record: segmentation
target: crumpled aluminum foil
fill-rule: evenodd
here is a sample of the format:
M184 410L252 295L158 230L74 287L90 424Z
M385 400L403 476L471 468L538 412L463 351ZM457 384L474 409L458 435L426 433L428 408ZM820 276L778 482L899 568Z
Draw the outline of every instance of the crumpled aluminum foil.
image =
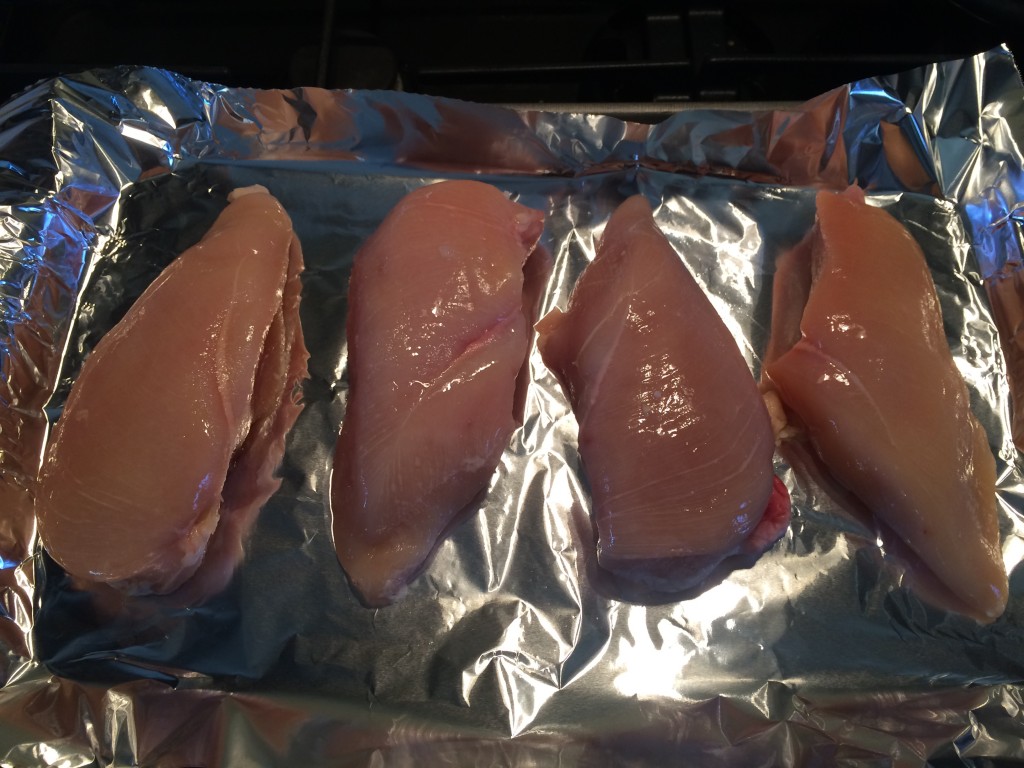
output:
M680 765L987 765L999 758L1024 758L1024 603L1018 565L1024 557L1024 490L1019 456L1010 441L1006 371L981 280L1020 256L1018 228L1024 191L1024 88L1009 50L998 48L973 57L849 84L798 107L773 111L687 110L653 127L600 116L512 110L392 92L267 91L225 88L147 67L98 70L41 83L0 108L0 671L0 765ZM766 341L774 260L812 226L814 190L857 183L908 226L923 248L937 283L951 346L998 459L1001 526L1013 594L1005 616L989 627L927 607L902 585L902 572L863 527L777 461L795 500L791 530L756 564L677 604L637 605L607 595L593 573L587 496L575 448L576 424L557 384L534 352L525 426L512 438L480 510L456 528L403 600L388 609L365 610L349 590L331 546L327 493L330 462L346 399L346 282L355 251L404 192L435 179L481 177L548 215L543 242L556 261L543 311L564 301L616 204L637 191L656 203L656 218L733 332L755 375ZM164 266L205 231L235 186L268 186L293 217L306 257L302 317L312 362L304 412L289 438L282 487L262 512L235 581L224 593L197 608L154 608L143 601L115 612L74 588L35 541L30 488L48 432L87 353Z

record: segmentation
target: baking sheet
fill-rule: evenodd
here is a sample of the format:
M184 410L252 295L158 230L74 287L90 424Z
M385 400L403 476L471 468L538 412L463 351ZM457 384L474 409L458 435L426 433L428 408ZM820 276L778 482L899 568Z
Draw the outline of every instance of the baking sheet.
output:
M1003 361L981 281L1019 253L1015 209L1022 197L1023 88L1010 51L1000 48L966 59L852 83L795 108L775 111L691 110L652 127L601 116L519 111L393 92L264 91L226 88L147 67L97 70L41 83L0 109L0 303L0 469L3 688L0 692L0 763L14 765L322 765L507 764L511 765L820 764L867 760L880 764L983 764L992 757L1024 757L1022 605L1019 562L1024 554L1020 459L1011 442ZM756 563L687 600L661 605L636 605L609 593L593 574L586 487L575 450L576 424L561 391L534 351L525 425L513 436L480 509L455 529L402 602L370 611L352 596L332 550L327 500L330 460L346 401L345 326L347 277L357 248L401 196L417 185L454 177L480 177L548 215L542 242L556 262L542 311L564 302L615 205L638 191L655 203L657 221L719 310L756 376L768 333L773 262L812 226L815 189L858 183L906 225L922 246L936 281L951 346L998 460L1000 520L1012 594L1005 616L989 627L932 609L901 586L902 572L865 529L776 460L794 498L790 532ZM30 486L45 438L86 355L161 269L209 227L233 187L266 185L291 213L306 256L302 318L311 358L305 410L289 437L281 489L263 509L237 577L224 593L198 607L176 609L141 598L113 607L74 587L34 540Z

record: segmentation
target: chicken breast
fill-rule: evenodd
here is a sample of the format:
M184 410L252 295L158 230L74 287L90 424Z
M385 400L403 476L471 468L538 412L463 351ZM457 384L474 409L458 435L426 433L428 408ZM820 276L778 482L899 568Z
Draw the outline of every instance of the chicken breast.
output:
M590 487L601 567L659 591L677 591L699 585L723 560L733 555L759 555L783 534L789 519L788 493L773 476L774 437L765 405L733 337L653 219L651 207L641 195L624 201L608 222L595 257L575 284L566 312L555 309L537 324L540 353L567 393L579 425L579 449Z
M1010 265L1002 271L985 279L985 286L992 310L994 321L997 327L1006 367L1006 373L1011 401L1011 436L1018 451L1024 451L1024 272L1019 265Z
M132 594L170 593L188 581L202 584L194 593L197 600L223 588L242 555L242 543L260 507L281 484L273 475L283 456L285 437L301 410L297 388L306 375L306 353L299 321L301 249L284 209L263 187L239 188L205 237L169 265L89 355L73 387L49 445L37 487L36 510L43 547L68 573L80 580L105 583Z
M391 603L426 562L455 516L485 490L514 429L517 379L526 360L531 331L533 297L524 294L524 269L544 227L542 214L510 201L494 187L475 181L447 181L414 190L395 207L357 254L350 281L347 325L349 397L335 455L331 493L334 540L340 562L354 590L368 606Z
M1002 614L1007 601L1007 576L1002 562L995 499L995 462L985 433L971 412L968 389L956 367L945 336L937 295L920 247L903 226L887 212L867 204L862 191L853 186L845 193L820 192L817 197L817 224L809 241L793 252L776 279L777 290L807 299L801 312L788 312L772 331L787 342L775 343L765 367L769 387L774 388L832 476L878 517L949 592L948 606L988 622ZM799 320L799 333L791 327L795 318Z

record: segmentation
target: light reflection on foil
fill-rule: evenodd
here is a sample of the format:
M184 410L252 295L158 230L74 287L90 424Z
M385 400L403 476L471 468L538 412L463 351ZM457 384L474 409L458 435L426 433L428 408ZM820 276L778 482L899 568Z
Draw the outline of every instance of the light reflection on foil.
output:
M625 611L626 627L615 650L617 658L614 667L617 673L612 681L617 691L625 697L674 699L678 697L678 676L684 673L688 661L695 655L696 651L685 646L663 643L661 637L653 637L648 631L648 613L645 606L631 606L618 613L620 622Z
M6 407L0 414L0 559L1 630L0 764L520 765L827 764L853 760L895 764L1024 758L1022 603L1019 572L1024 553L1024 483L1008 431L1009 406L1002 359L980 279L1021 261L1018 213L1024 196L1024 92L1010 53L999 48L976 57L863 81L782 111L687 110L656 127L601 116L521 112L391 92L265 91L226 88L143 67L96 71L43 83L3 108L0 169L0 363ZM577 425L562 392L534 349L522 429L515 434L483 501L439 547L433 561L396 606L369 612L355 601L333 554L325 504L333 442L347 402L346 292L353 254L399 198L414 186L465 174L484 179L548 214L542 243L555 260L540 311L564 304L616 204L637 190L652 200L659 223L730 329L756 376L766 339L775 259L801 239L813 221L813 191L858 181L877 204L904 221L929 258L956 361L996 452L1004 556L1014 588L1008 614L989 629L930 609L908 592L871 526L843 514L820 488L800 484L781 456L776 466L794 496L794 524L772 551L700 593L666 604L633 604L608 590L594 556L587 481L576 450ZM38 465L46 435L86 354L170 259L201 236L234 186L266 184L290 211L307 257L302 314L312 358L304 413L289 439L281 490L264 509L238 577L223 595L198 608L101 614L36 546L27 482Z

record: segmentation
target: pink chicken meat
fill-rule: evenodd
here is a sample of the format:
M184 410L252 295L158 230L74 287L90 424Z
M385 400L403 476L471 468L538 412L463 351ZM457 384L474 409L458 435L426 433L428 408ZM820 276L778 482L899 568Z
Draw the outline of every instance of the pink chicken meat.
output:
M50 441L37 488L36 509L43 546L65 570L82 581L107 584L130 594L170 593L187 583L194 598L207 597L225 585L243 554L243 542L260 507L281 484L274 474L283 456L285 437L301 410L297 388L305 377L307 356L299 320L301 249L284 209L264 188L256 186L233 191L229 203L204 238L170 264L88 356Z
M543 215L511 201L495 188L476 181L447 181L417 189L401 200L357 254L349 286L348 339L349 399L335 455L331 493L334 539L338 557L354 590L366 605L379 606L393 602L422 567L457 514L485 490L515 427L516 382L527 358L533 300L524 294L524 268L539 239L543 225Z
M579 425L579 449L590 487L598 540L598 562L604 569L659 592L678 591L697 586L729 556L758 556L781 536L789 521L788 493L773 473L774 438L767 410L733 337L655 222L649 203L640 195L622 202L607 224L594 260L577 280L566 311L553 310L537 326L541 356L566 390Z
M1009 265L1002 271L991 276L985 280L985 286L1000 339L1007 370L1007 381L1011 398L1011 434L1018 451L1024 451L1024 272L1019 264Z
M972 414L967 388L956 367L945 336L938 299L920 247L902 225L887 212L867 204L861 190L853 186L845 193L820 192L817 196L817 223L809 239L779 263L770 350L765 365L768 386L774 389L828 472L874 514L882 526L895 534L911 558L930 572L924 582L945 590L943 604L987 623L1002 614L1007 600L1007 576L1001 558L995 494L995 465L985 432Z

